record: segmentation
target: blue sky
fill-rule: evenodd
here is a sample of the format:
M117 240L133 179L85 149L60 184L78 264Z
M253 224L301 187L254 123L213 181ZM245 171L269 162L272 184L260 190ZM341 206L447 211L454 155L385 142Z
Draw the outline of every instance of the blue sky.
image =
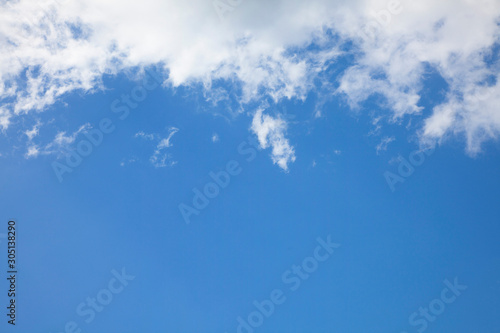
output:
M498 241L500 204L498 86L498 45L500 8L494 0L478 4L422 1L421 8L408 2L330 2L317 0L308 5L275 1L261 7L243 1L184 4L153 1L142 7L127 5L42 2L50 15L37 15L27 1L1 5L2 17L10 18L0 25L5 63L1 68L0 113L0 204L3 222L0 231L0 250L6 261L8 219L17 221L17 261L16 328L6 322L8 282L1 279L2 332L204 332L208 333L299 332L500 332L500 245ZM377 16L392 13L391 24L374 26ZM18 27L15 15L23 14L33 25ZM458 29L465 17L478 35ZM185 15L199 20L200 29L177 18ZM146 20L133 12L150 14ZM420 17L418 33L412 30ZM99 13L110 14L103 22ZM4 262L1 276L7 276Z

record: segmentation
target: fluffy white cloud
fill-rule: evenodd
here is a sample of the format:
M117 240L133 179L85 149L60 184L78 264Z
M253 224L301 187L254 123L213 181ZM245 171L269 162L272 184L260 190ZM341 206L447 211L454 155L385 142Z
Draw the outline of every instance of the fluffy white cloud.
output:
M423 132L423 138L430 139L440 140L447 137L445 135L450 132L455 133L465 133L466 145L469 154L474 155L481 151L481 143L489 139L497 139L500 131L500 112L497 110L500 102L500 84L492 86L472 85L466 88L461 97L455 95L451 95L448 102L435 108L434 114L425 121L425 126Z
M438 141L453 134L465 136L469 153L479 152L482 141L499 136L500 120L496 108L499 88L497 80L485 82L492 77L498 78L498 66L486 63L484 57L499 39L500 3L496 0L426 0L416 1L402 0L400 5L392 1L372 0L326 0L222 1L230 6L221 20L211 0L178 1L170 0L119 1L115 0L20 0L15 2L1 2L0 12L0 125L5 131L15 116L47 108L68 92L76 90L91 91L102 88L102 74L113 74L130 67L160 64L167 75L165 86L200 84L206 89L206 98L215 103L226 98L228 93L215 84L220 79L234 82L240 89L237 96L240 103L254 102L265 97L277 102L283 99L297 98L303 100L329 65L336 61L340 53L338 45L346 41L354 41L352 51L357 59L339 78L339 85L332 91L346 97L351 106L355 107L375 93L385 96L385 105L392 113L392 122L421 112L419 102L425 69L430 65L449 83L450 90L446 101L433 110L433 115L425 120L420 134L423 141ZM268 128L268 136L263 142L272 145L274 159L284 170L295 157L293 149L281 133L286 126L283 120L264 115L258 110L254 122L256 133Z
M354 107L375 93L385 96L387 108L393 112L392 121L398 121L406 115L419 113L422 109L418 105L425 72L430 67L437 71L446 81L449 86L449 92L443 104L434 106L432 115L425 120L420 136L422 141L428 144L440 141L452 135L462 136L466 138L468 152L474 154L480 151L481 143L488 139L497 138L500 129L499 116L495 103L498 99L499 85L498 80L499 66L497 58L493 64L484 59L500 41L500 2L493 0L485 0L474 2L463 0L455 1L444 0L440 1L403 1L398 15L387 15L390 11L381 7L378 15L372 15L372 20L363 25L358 40L362 56L359 57L356 65L348 69L342 78L338 91L346 95L350 104ZM347 24L344 31L352 31Z

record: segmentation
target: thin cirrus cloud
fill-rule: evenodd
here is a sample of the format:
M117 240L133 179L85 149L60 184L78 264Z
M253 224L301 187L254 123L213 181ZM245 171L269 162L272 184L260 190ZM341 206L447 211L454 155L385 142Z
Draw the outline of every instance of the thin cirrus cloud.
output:
M147 141L156 141L155 148L153 154L149 158L149 162L156 168L161 168L169 166L174 166L178 162L173 160L171 155L167 150L174 145L171 141L173 137L180 129L171 126L168 130L168 135L165 137L160 136L159 134L151 133L146 133L142 131L137 132L134 136L134 138L140 138ZM128 163L136 162L137 158L133 158L128 161ZM124 166L126 162L122 162L121 166Z
M136 138L142 138L146 140L154 140L157 135L153 134L149 134L142 131L138 132L133 136Z
M498 82L498 63L487 59L494 59L494 50L499 41L500 2L493 0L444 0L400 1L363 0L343 1L313 0L239 1L221 18L211 1L200 0L184 1L147 0L139 2L107 1L22 0L15 2L3 2L0 6L0 126L5 132L17 117L46 109L72 91L79 90L90 92L103 88L102 78L104 74L115 74L128 68L160 65L168 75L164 87L199 85L205 90L203 94L209 102L229 98L215 83L221 80L238 83L237 98L242 105L267 100L277 103L289 99L304 100L311 91L342 96L354 110L375 93L385 96L383 107L391 111L390 122L422 114L420 103L424 72L431 66L450 86L445 100L434 107L431 114L421 121L418 134L422 143L432 144L456 137L465 139L467 152L472 155L479 153L483 142L497 138L500 130L500 115L496 110L500 89ZM252 130L258 135L262 147L270 147L272 160L285 170L296 159L293 147L285 136L286 120L266 115L264 109L253 110ZM338 77L327 77L327 67L346 66ZM354 54L354 61L348 65L337 60L345 51ZM339 46L352 41L351 50L347 51ZM317 82L325 82L329 83L318 89Z
M180 129L173 127L169 127L169 133L167 137L161 139L157 145L155 150L153 154L150 158L150 161L154 167L159 168L176 165L178 161L172 161L170 154L166 152L167 148L172 147L171 139Z
M386 137L382 138L381 142L376 146L376 153L379 154L382 152L387 150L389 144L395 140L395 137L393 136L391 137Z
M27 150L25 154L25 158L35 158L41 155L49 155L53 154L58 156L62 156L66 154L73 149L72 146L75 142L78 135L85 133L93 127L88 123L81 126L76 130L69 134L65 131L59 131L56 135L52 141L45 145L33 143L33 139L38 133L38 129L41 124L37 123L32 130L26 132L25 134L29 139Z

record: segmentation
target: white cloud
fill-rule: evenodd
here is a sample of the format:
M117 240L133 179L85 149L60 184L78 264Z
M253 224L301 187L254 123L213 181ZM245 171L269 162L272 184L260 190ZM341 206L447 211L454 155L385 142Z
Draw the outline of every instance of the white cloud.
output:
M289 143L288 139L285 137L287 126L286 122L279 118L274 118L268 115L263 115L263 109L258 109L253 118L251 129L257 136L261 147L265 149L272 146L271 158L272 156L273 163L278 164L283 170L287 171L289 163L294 162L296 158L294 148Z
M25 155L25 156L27 159L32 158L36 158L40 153L39 147L35 145L28 147L28 149Z
M381 153L379 152L386 151L389 144L395 140L395 137L383 137L381 141L376 147L376 151L377 155Z
M33 127L31 130L27 130L24 132L26 136L27 136L29 141L32 141L34 137L38 136L39 132L39 127L40 129L41 123L39 122L37 122Z
M29 140L30 144L27 149L25 156L27 158L35 158L41 155L51 155L49 154L63 155L67 153L71 150L71 145L75 142L78 135L86 132L91 128L91 124L87 123L78 128L78 129L69 135L66 131L61 131L57 133L53 140L49 143L42 146L31 143L31 139ZM25 133L28 137L29 135Z
M148 140L154 140L156 136L153 134L148 134L142 131L140 131L133 136L136 138L142 138Z
M169 72L167 84L174 86L196 82L203 82L205 86L211 88L211 82L219 79L238 80L243 82L242 100L247 101L260 95L260 89L265 89L265 94L277 100L299 96L303 97L311 83L311 67L308 63L316 62L315 67L332 55L332 50L303 57L287 56L284 48L289 44L303 44L309 42L312 34L328 22L321 9L298 1L293 4L283 1L242 4L225 22L220 22L211 1L198 0L189 2L150 0L139 2L125 2L113 0L65 1L61 3L51 0L23 0L2 5L0 24L2 55L0 96L4 98L16 96L15 101L9 104L4 117L36 110L41 110L52 104L65 93L78 89L88 91L102 86L101 80L103 73L115 73L127 67L162 63ZM26 87L21 87L15 81L26 72ZM301 18L304 14L320 20L311 21ZM44 6L47 16L39 8ZM270 13L262 15L264 9Z
M174 127L170 127L169 130L169 134L167 138L162 139L158 145L158 148L161 149L167 148L172 146L171 142L170 141L174 134L178 132L179 130L179 129Z
M491 66L484 61L484 56L499 39L500 2L496 0L422 0L418 1L402 0L402 13L388 16L386 0L300 0L245 1L230 9L222 23L211 1L144 0L140 2L111 0L64 1L42 0L22 0L14 2L3 2L0 7L0 127L5 131L16 116L47 108L67 93L77 90L90 91L102 88L103 74L114 74L130 67L160 64L168 75L165 86L201 84L207 91L205 97L214 103L228 98L228 93L215 83L224 80L236 83L239 102L244 104L267 97L276 102L292 98L304 100L317 78L325 74L326 67L336 60L340 52L330 36L335 33L341 41L353 41L356 61L341 75L339 87L334 91L345 96L351 107L356 107L375 92L385 97L385 106L392 113L391 121L397 122L404 117L421 113L419 103L424 74L428 65L436 70L451 87L445 103L435 107L431 116L425 120L420 134L422 140L438 141L456 134L466 137L468 153L477 153L485 140L497 138L500 130L500 121L497 110L499 85L498 80L488 86L483 83L490 76L498 78L498 65ZM278 164L285 169L295 155L285 139L287 145L277 146ZM379 20L390 20L389 24L379 24L374 33L362 38L362 32L377 25L376 12ZM279 119L267 118L269 123L279 123ZM305 49L314 42L317 47ZM263 126L266 120L261 119L259 124Z
M476 87L465 92L461 99L456 96L450 96L450 100L446 103L435 108L433 115L426 120L422 135L426 139L430 139L439 140L443 139L448 132L455 133L465 133L467 153L475 155L481 151L481 143L489 139L497 139L500 131L500 112L498 112L498 105L500 105L500 85L490 86L492 87L484 86Z
M171 155L165 151L168 148L172 147L172 143L169 141L172 139L173 135L177 133L180 129L173 127L169 128L169 133L167 137L160 140L160 141L157 145L153 155L150 158L150 162L157 168L176 165L177 161L171 161Z
M11 122L10 119L11 119L11 115L9 111L4 107L0 106L0 128L2 128L2 131L5 131L9 126Z
M500 127L499 114L496 109L499 87L498 79L492 86L485 85L485 81L492 76L498 78L498 62L492 66L485 61L484 57L499 40L500 1L492 0L483 0L479 2L442 0L443 1L402 1L403 7L401 14L392 17L389 26L379 28L373 39L359 40L360 49L363 53L356 65L348 69L343 77L338 91L345 94L350 104L355 107L374 93L378 93L386 97L386 107L392 111L392 121L398 121L406 115L421 113L418 103L425 73L432 66L446 81L450 87L448 95L443 104L434 106L432 117L426 118L420 136L423 143L437 142L452 135L465 136L467 143L467 151L472 154L479 152L481 143L489 139L497 138Z
M171 141L173 137L180 129L171 126L168 130L168 134L165 138L156 133L146 133L142 131L137 132L134 136L134 138L140 138L149 141L155 141L155 146L154 153L149 157L149 161L154 167L159 168L176 165L178 161L173 161L170 153L168 153L167 149L173 146ZM121 166L125 166L126 164L133 163L138 161L137 157L134 157L127 160L123 160L120 164Z
M219 141L219 137L217 133L214 133L211 138L212 142L213 142L215 143Z
M79 129L69 135L67 135L66 131L64 131L58 132L53 141L48 145L47 146L47 150L53 148L61 149L62 148L66 149L68 147L75 142L77 136L81 133L83 133L91 129L91 124L87 123L77 128Z

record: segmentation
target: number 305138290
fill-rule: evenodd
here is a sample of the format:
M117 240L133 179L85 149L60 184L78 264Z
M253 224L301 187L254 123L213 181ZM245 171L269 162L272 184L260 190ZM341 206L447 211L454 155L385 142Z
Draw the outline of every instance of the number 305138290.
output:
M15 251L16 243L15 222L16 221L9 221L8 224L8 263L10 268L13 269L15 266L15 260L16 256Z

